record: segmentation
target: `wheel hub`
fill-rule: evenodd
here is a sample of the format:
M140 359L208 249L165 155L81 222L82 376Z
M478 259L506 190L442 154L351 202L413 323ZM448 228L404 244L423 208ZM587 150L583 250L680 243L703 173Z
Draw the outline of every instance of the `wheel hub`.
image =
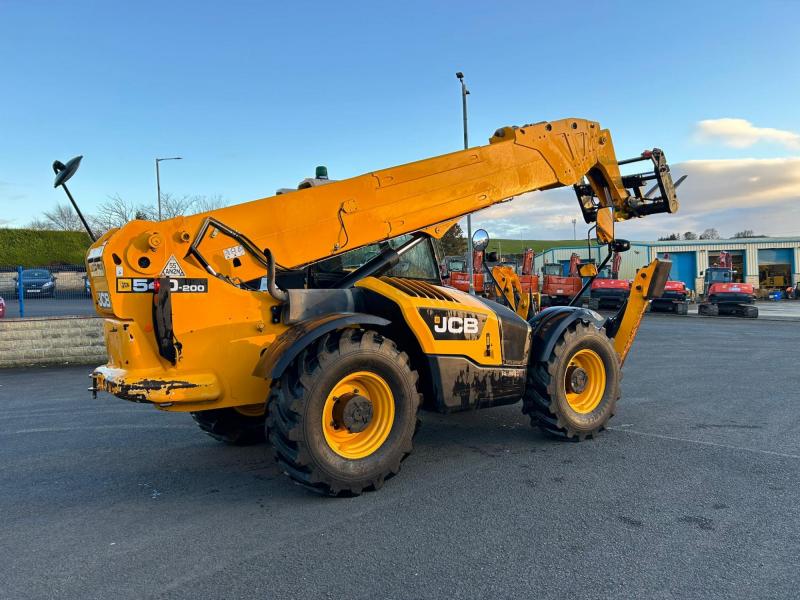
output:
M588 381L588 376L585 370L579 367L575 367L572 371L570 378L570 383L571 391L578 394L582 393L586 388Z
M344 428L351 433L358 433L364 431L372 420L373 414L373 406L371 401L366 397L354 392L343 395L337 398L333 407L333 415L334 427L338 429Z

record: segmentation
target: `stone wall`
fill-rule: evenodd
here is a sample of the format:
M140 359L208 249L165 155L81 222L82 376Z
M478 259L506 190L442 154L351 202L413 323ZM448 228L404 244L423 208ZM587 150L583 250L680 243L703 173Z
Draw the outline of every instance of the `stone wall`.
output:
M56 318L0 319L0 368L30 366L81 364L99 365L106 362L107 357L103 334L102 319L97 317L60 317Z

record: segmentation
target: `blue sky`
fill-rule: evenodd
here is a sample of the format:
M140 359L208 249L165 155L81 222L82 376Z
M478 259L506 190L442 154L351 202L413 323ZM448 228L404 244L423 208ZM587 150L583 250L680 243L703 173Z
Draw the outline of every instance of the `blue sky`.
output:
M627 157L653 145L664 148L671 162L691 175L682 191L683 210L679 217L660 217L627 226L636 239L666 231L719 227L723 234L754 226L774 235L800 233L800 138L791 137L800 131L797 25L800 21L800 2L433 2L135 2L0 0L0 209L0 221L19 227L65 198L52 187L51 161L83 153L85 161L70 188L88 212L112 193L138 203L156 199L153 157L180 155L184 160L162 165L162 190L177 194L222 195L229 203L262 197L311 175L316 164L326 164L337 179L458 149L462 143L459 87L454 72L464 71L470 88L470 134L472 145L483 144L498 126L575 116L597 120L612 130L618 155ZM562 237L573 228L568 222L578 208L562 191L527 198L523 209L476 215L494 234L521 237ZM752 193L732 184L732 180L750 182Z

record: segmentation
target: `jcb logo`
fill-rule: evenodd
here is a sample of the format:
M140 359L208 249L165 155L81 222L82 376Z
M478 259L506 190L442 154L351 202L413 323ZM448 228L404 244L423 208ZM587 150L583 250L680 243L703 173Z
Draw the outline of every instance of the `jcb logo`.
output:
M439 317L437 316L434 321L434 330L436 333L469 334L477 334L479 331L479 322L477 318L471 317L447 316Z
M419 311L422 318L429 328L434 340L464 340L473 341L479 339L487 319L486 315L480 313L455 310L432 308L420 308Z

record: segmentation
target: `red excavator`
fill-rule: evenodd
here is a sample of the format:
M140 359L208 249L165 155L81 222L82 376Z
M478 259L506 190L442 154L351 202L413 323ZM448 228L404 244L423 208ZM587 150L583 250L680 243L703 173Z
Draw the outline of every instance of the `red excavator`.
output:
M460 261L457 259L450 262L451 268L449 281L448 285L461 291L469 292L469 278L466 260L462 259ZM484 290L485 276L483 267L484 259L484 250L473 250L473 288L477 294L482 294Z
M578 267L582 263L578 254L574 253L571 256L568 276L563 275L562 266L557 263L546 263L541 270L543 277L541 295L541 303L542 307L568 304L573 297L580 292L582 285L582 280L578 272Z
M533 273L534 249L528 248L524 250L521 268L519 274L519 278L523 291L530 292L537 294L539 289L539 277Z
M713 266L706 269L704 276L704 288L698 308L698 313L705 316L732 315L747 318L758 318L758 308L754 306L755 298L755 291L753 285L733 281L734 271L732 265L732 255L726 251L722 251L717 263Z
M521 269L517 263L505 262L499 264L499 266L509 267L517 273L522 289L526 293L538 293L539 281L538 276L532 274L534 254L533 249L526 249L523 254ZM463 291L469 291L469 279L466 262L462 257L448 257L451 259L446 263L449 276L449 281L445 284ZM476 294L484 294L492 284L491 278L487 274L484 265L487 256L484 250L474 250L473 255L473 286ZM492 259L496 253L490 251L487 258Z
M603 268L591 284L590 293L589 308L596 310L600 308L609 308L617 310L621 307L628 295L630 290L630 280L619 279L619 271L621 264L621 253L615 252L612 259L612 264Z
M664 290L662 294L659 298L652 298L650 305L650 310L654 312L673 312L678 315L684 315L688 314L688 302L689 292L684 282L675 280L668 280L665 284ZM663 260L670 260L669 253L664 253Z

